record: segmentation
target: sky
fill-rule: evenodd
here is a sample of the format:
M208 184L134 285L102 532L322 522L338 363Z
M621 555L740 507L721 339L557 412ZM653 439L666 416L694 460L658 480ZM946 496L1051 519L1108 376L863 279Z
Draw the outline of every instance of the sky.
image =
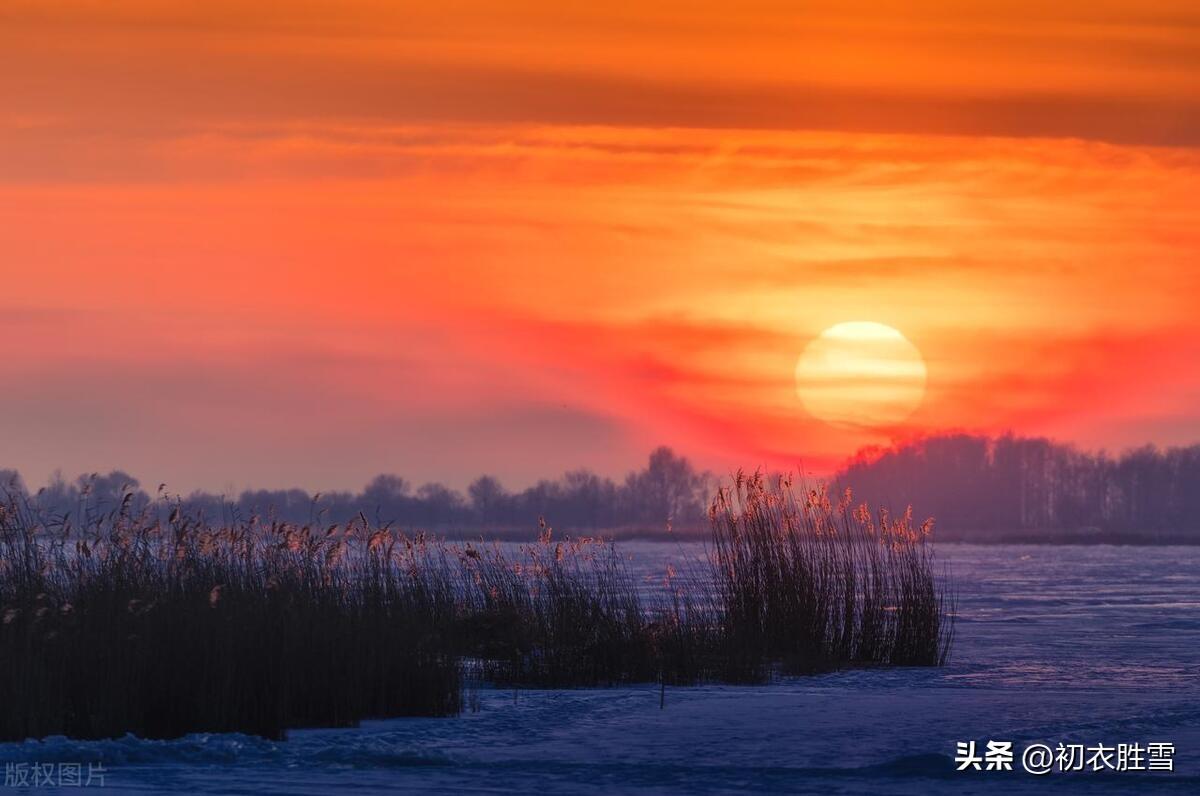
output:
M620 475L662 442L715 470L761 466L827 471L857 449L950 429L1047 435L1094 449L1200 442L1200 181L1200 7L1185 0L714 2L565 3L540 0L410 2L302 0L290 3L9 0L0 7L0 327L7 343L0 403L0 462L39 484L58 467L68 474L119 468L177 490L259 487L357 488L379 471L460 486L485 471L516 487L579 465ZM901 332L923 357L924 398L908 418L881 426L830 424L807 412L796 391L796 361L820 332L845 321L883 324Z

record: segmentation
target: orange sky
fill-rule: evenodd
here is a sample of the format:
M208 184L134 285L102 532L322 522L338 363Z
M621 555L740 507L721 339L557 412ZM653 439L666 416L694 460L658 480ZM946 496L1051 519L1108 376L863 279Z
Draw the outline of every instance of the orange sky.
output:
M1200 197L1200 8L1183 0L814 2L687 3L405 2L181 3L10 1L0 6L0 313L8 345L0 403L1 463L40 483L55 466L71 473L117 467L178 489L259 486L356 487L380 470L456 484L491 471L513 486L581 464L614 475L638 463L653 444L666 442L713 468L765 464L827 468L860 446L947 428L1038 433L1109 448L1200 440ZM929 389L922 407L900 428L848 432L809 418L794 393L793 368L806 343L830 324L869 320L899 328L926 356Z

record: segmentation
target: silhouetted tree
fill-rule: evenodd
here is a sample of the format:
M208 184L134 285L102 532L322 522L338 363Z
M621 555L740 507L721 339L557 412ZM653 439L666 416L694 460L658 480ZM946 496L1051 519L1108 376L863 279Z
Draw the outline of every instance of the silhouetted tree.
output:
M486 475L478 478L468 486L468 492L472 506L479 521L485 525L493 524L503 519L505 514L504 509L509 497L497 478Z

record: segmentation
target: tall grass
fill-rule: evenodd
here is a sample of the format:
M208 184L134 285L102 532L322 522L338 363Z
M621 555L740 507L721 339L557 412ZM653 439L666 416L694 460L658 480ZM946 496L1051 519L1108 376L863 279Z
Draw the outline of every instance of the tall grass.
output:
M195 731L244 731L278 739L288 727L311 725L342 726L369 716L453 714L458 711L460 679L450 631L456 614L451 584L437 567L394 565L365 524L316 533L312 529L255 520L215 530L174 512L167 523L118 511L78 529L40 524L19 506L9 504L0 517L0 705L0 738L11 739L59 734L80 737L109 737L131 732L144 737L173 737ZM353 541L366 539L353 562L347 556Z
M948 653L951 631L925 528L842 503L833 507L819 490L796 498L789 484L740 477L712 503L712 559L689 573L670 573L658 594L645 594L612 545L599 539L557 539L543 524L537 541L516 550L482 542L458 546L373 525L362 516L345 525L299 526L256 517L215 525L156 504L140 514L125 504L106 514L51 519L12 499L0 511L0 740L60 734L85 738L118 736L173 737L197 731L242 731L279 739L292 726L347 726L369 717L455 714L461 709L464 674L500 684L559 687L638 682L686 683L762 680L778 672L814 672L859 665L938 665Z
M865 504L854 505L848 490L835 505L822 487L797 495L787 478L770 488L760 473L747 478L739 473L732 487L721 488L711 506L714 580L721 599L723 636L750 661L778 662L792 672L811 673L858 665L941 666L948 654L953 631L945 596L936 577L932 546L925 541L932 530L932 520L913 527L911 509L897 518L884 511L874 515Z

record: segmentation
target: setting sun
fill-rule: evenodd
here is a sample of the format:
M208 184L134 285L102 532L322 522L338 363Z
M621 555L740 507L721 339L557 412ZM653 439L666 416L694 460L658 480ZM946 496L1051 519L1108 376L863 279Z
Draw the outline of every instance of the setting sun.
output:
M874 428L890 426L905 420L920 404L924 396L927 373L925 363L918 349L894 328L875 322L845 322L826 329L806 347L796 366L796 388L802 404L811 415L834 426L852 428Z

